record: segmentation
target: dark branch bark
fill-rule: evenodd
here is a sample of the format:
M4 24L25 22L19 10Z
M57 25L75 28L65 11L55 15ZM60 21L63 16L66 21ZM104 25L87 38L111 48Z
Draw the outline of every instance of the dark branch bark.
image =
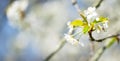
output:
M95 40L93 41L100 42L104 41L104 40L109 38L116 37L120 36L120 34L116 34L116 35L109 36L101 39Z
M103 1L104 0L100 0L96 6L94 7L99 8L101 4Z

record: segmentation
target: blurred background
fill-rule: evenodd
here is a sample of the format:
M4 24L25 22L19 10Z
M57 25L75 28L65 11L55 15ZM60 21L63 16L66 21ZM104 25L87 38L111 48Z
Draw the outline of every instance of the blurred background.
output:
M72 0L0 0L0 61L42 61L51 53L58 47L61 41L60 40L64 37L64 33L66 33L68 29L66 24L67 22L80 17L79 16L79 15L74 7L72 6L71 1ZM109 18L109 27L107 31L108 32L104 32L97 34L95 32L93 36L97 39L102 38L106 36L111 35L118 33L120 33L120 27L119 29L120 23L120 11L119 13L120 7L120 0L104 0L100 7L97 10L100 16L101 15ZM78 46L74 46L68 43L49 61L87 61L89 60L90 50L89 41L89 37L85 35L84 34L81 38L81 42L83 42L85 46L84 47ZM102 56L99 61L120 61L120 45L116 43L112 46L112 47L105 51L105 52ZM80 10L84 10L91 6L95 6L98 2L100 0L78 0L79 6L82 9ZM100 47L102 47L102 43L96 43L98 47L97 49Z

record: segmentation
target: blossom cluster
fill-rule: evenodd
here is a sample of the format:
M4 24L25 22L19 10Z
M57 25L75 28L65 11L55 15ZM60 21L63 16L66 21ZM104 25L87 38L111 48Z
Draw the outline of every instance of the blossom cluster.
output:
M100 33L100 31L105 29L108 28L108 19L104 17L100 16L100 18L96 11L96 8L94 7L89 7L88 9L84 11L85 17L86 17L89 24L95 23L95 24L93 25L95 25L94 28L96 29L97 33ZM94 22L98 22L96 23Z
M80 29L83 31L80 31L80 34L85 34L92 30L97 31L97 33L100 33L100 31L105 30L107 27L108 29L108 19L102 16L99 16L97 12L96 13L96 8L94 7L90 7L86 10L84 10L82 14L80 14L82 18L83 19L76 19L72 21L67 23L69 30L67 34L65 34L65 39L69 42L74 45L79 44L83 46L84 45L80 42L78 41L80 40L75 38L76 35L74 35L75 31L77 30L75 29ZM77 34L79 34L78 32ZM73 32L74 30L74 33Z

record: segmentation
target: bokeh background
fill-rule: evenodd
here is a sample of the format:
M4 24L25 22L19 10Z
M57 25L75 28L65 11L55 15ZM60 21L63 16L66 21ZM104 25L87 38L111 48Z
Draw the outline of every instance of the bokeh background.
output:
M13 16L12 20L9 19L6 12L6 8L12 4L11 2L10 4L10 0L0 0L0 61L42 61L51 53L58 47L61 41L60 40L64 37L64 33L66 33L68 29L66 24L67 22L80 17L79 16L79 15L74 7L72 6L71 1L72 0L28 0L28 6L26 12L25 10L25 15L24 19L22 23L17 22L15 22L20 20L12 21L18 16ZM101 15L108 17L110 22L109 23L109 27L107 31L108 32L102 32L98 34L94 33L95 34L93 36L97 39L102 38L106 36L118 33L120 33L120 0L104 0L100 7L97 10L100 16ZM89 42L89 38L87 35L83 35L81 38L81 42L83 42L85 46L84 47L78 46L74 46L68 43L49 61L87 61L89 60L90 50ZM107 49L100 59L99 61L120 61L120 44L115 43L111 48ZM79 5L81 9L82 10L86 9L91 6L95 6L97 4L99 0L78 0ZM103 43L96 43L98 47L97 49L102 46ZM17 23L11 25L12 22ZM10 10L13 10L17 8L14 8ZM16 24L22 24L18 26ZM14 12L13 15L17 12ZM23 4L19 4L17 5L21 5ZM30 24L28 25L25 24ZM20 0L16 0L18 1Z

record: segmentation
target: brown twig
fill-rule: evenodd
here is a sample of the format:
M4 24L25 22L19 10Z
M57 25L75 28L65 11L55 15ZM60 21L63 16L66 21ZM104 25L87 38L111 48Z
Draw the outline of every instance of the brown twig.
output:
M115 34L117 35L113 35L100 39L96 40L98 39L95 39L91 36L93 39L93 41L100 42L101 42L109 38L116 37L120 36L120 34Z
M92 31L93 33L92 28L88 33L91 41L95 41L94 37L92 35Z

